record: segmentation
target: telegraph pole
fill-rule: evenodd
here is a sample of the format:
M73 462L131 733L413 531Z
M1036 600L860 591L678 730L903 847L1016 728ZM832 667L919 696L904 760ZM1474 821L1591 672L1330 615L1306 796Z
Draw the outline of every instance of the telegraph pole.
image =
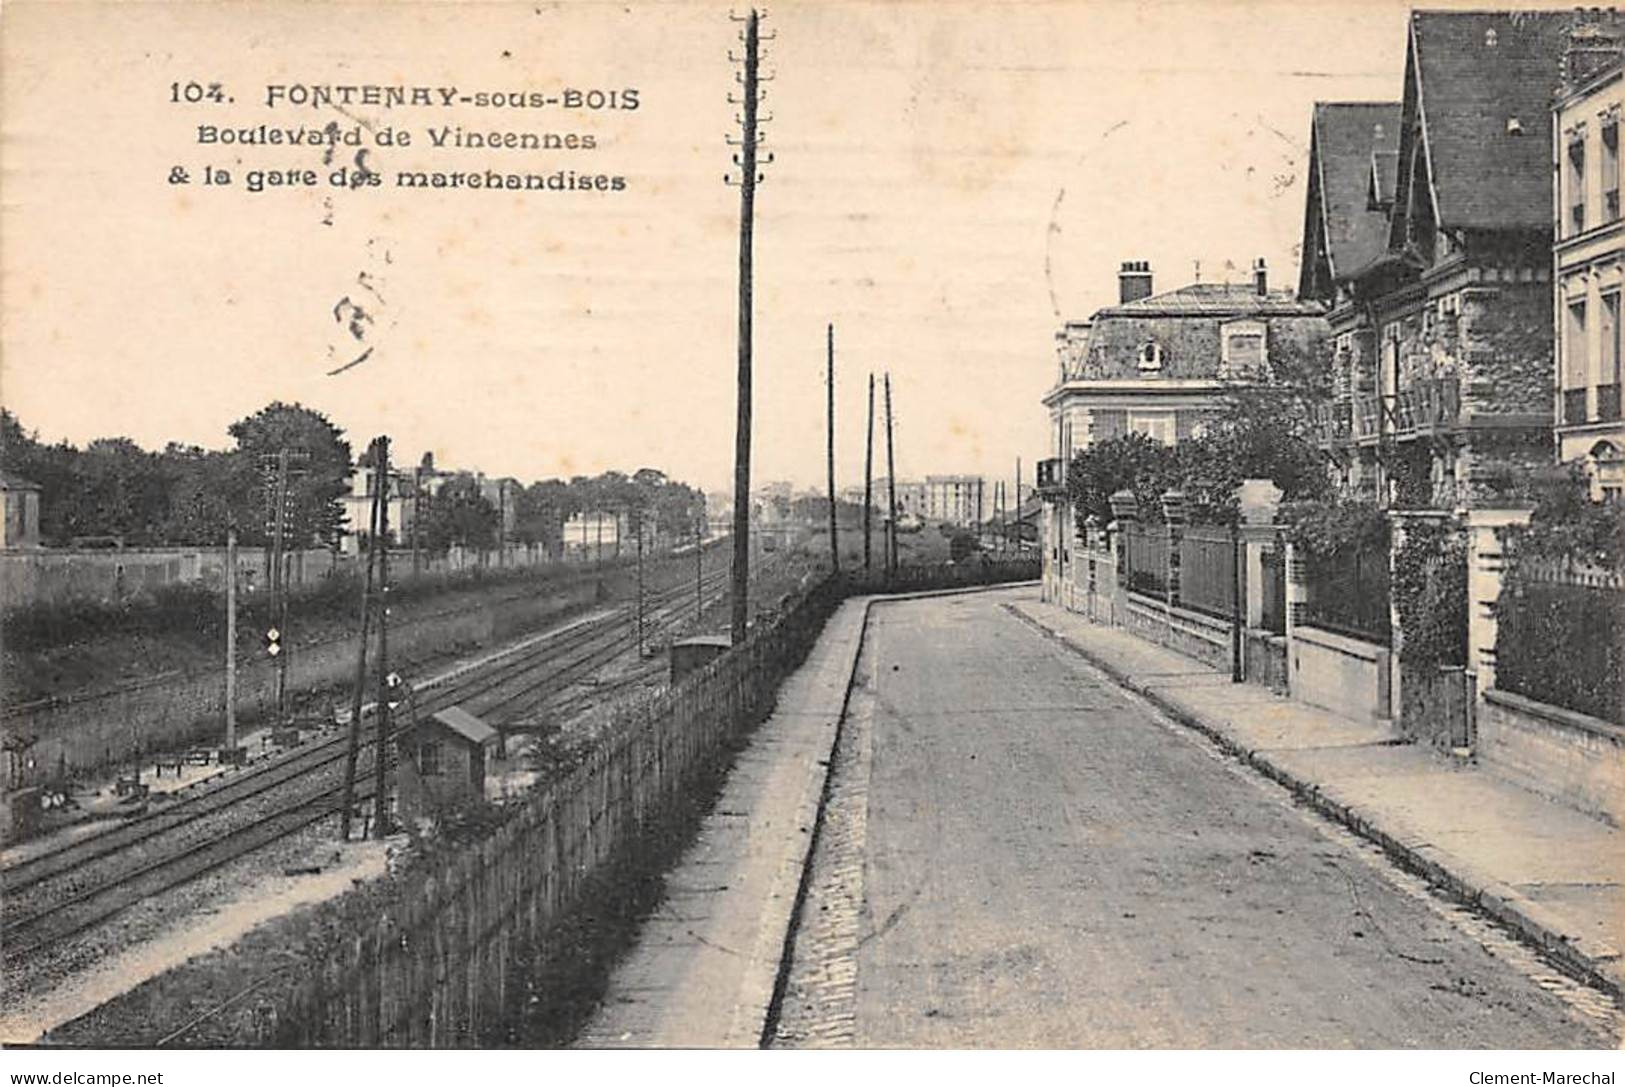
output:
M276 719L279 726L286 725L286 683L287 679L286 626L286 589L284 573L285 526L287 517L287 496L289 461L289 450L284 446L277 454L277 474L273 536L272 620L281 635L272 642L276 650L276 676L275 693Z
M872 473L874 434L874 376L871 371L868 378L868 398L863 525L864 537L864 567L865 575L869 574L871 569Z
M355 805L354 792L367 664L367 654L373 606L373 577L379 540L378 531L381 497L380 488L375 486L368 524L366 563L363 580L360 632L355 686L348 729L341 827L341 840L346 841L350 838L353 810ZM376 461L377 439L371 447Z
M388 499L389 464L389 438L381 435L377 440L377 474L378 532L374 542L377 549L379 596L377 605L378 635L377 690L375 715L376 727L376 748L374 756L374 783L373 832L375 839L381 840L387 836L388 797L387 790L388 747L391 729L390 696L387 644L387 620L389 612L388 540L389 534Z
M237 540L235 528L230 528L227 535L226 568L227 623L226 634L225 689L225 745L227 750L232 752L234 759L237 745L236 732L236 684L237 576Z
M833 327L831 322L827 327L827 466L829 501L829 528L832 563L832 572L838 575L840 571L836 501L834 455L835 419L834 384L834 371L835 365Z
M420 463L413 472L412 522L410 532L412 555L412 569L414 580L421 575L421 563L419 543L419 527L423 510L422 487L422 466Z
M897 503L896 496L892 404L889 371L884 378L889 504L890 514L887 523L887 577L889 581L895 574L897 565Z
M1021 457L1016 457L1015 474L1016 489L1015 498L1015 513L1017 524L1017 552L1023 551L1024 545L1024 531L1021 520Z
M638 654L640 661L644 656L645 645L644 638L644 568L643 564L644 542L644 531L642 510L635 511L637 540L636 552L637 562L637 608L636 613Z
M734 645L743 644L747 632L750 547L750 472L752 368L752 260L755 188L760 178L758 172L759 39L759 12L753 8L744 20L744 57L734 59L744 67L735 77L743 85L742 97L729 100L741 106L739 149L733 160L739 168L737 182L741 192L739 245L737 399L734 504L731 637Z

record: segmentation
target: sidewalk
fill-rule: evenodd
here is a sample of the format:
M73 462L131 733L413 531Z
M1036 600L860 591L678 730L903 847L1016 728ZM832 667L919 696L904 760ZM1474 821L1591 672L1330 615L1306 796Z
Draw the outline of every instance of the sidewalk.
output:
M696 840L665 879L665 898L641 927L637 943L613 972L602 1005L574 1044L587 1048L757 1048L761 1041L809 851L830 760L860 647L869 598L848 599L833 615L803 665L784 683L771 716L759 726L729 773L722 794L702 824Z
M1356 722L1276 695L1254 684L1232 684L1229 677L1185 656L1039 600L1031 590L1010 597L1009 610L1060 640L1117 681L1292 791L1312 807L1382 846L1391 856L1525 936L1561 962L1618 996L1625 978L1619 951L1625 944L1625 843L1620 831L1500 779L1480 768L1459 764L1422 746L1397 744L1388 725Z

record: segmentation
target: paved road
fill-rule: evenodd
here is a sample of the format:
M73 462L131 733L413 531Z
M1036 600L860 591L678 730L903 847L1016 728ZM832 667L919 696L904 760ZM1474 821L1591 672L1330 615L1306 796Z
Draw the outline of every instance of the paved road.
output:
M832 800L818 849L780 1026L781 1044L946 1047L1614 1047L1614 1017L1607 1002L1569 985L1567 997L1538 985L1540 963L1468 916L1434 900L1345 833L1292 806L1285 794L1150 712L1065 648L1005 610L1006 593L990 593L880 605L874 610L848 729L834 763Z

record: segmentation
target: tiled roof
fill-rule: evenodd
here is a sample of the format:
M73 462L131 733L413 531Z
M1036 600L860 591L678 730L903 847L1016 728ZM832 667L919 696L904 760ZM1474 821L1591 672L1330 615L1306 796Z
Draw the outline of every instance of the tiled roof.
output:
M1384 196L1392 193L1400 126L1401 103L1317 103L1314 110L1312 140L1326 233L1326 244L1334 275L1345 275L1366 264L1387 247L1387 216L1382 210L1369 210L1374 165L1378 171L1378 183L1386 186Z
M1261 297L1250 283L1197 283L1127 303L1109 306L1097 311L1093 320L1117 316L1134 317L1167 316L1287 316L1318 315L1323 311L1317 303L1299 300L1291 290L1272 290Z
M1551 214L1551 105L1571 18L1567 12L1420 12L1412 13L1408 53L1401 161L1409 161L1418 119L1424 133L1441 226L1486 229L1549 229ZM1409 179L1401 168L1395 208L1404 207ZM1393 238L1402 241L1402 220L1396 215Z

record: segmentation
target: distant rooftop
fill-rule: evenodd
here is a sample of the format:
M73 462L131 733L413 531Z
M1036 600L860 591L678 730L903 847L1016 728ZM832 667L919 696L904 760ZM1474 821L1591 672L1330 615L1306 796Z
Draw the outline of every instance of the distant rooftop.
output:
M1097 311L1096 318L1117 316L1132 317L1177 316L1312 316L1323 311L1318 303L1300 300L1290 290L1272 290L1262 296L1250 283L1196 283L1127 303L1109 306Z

